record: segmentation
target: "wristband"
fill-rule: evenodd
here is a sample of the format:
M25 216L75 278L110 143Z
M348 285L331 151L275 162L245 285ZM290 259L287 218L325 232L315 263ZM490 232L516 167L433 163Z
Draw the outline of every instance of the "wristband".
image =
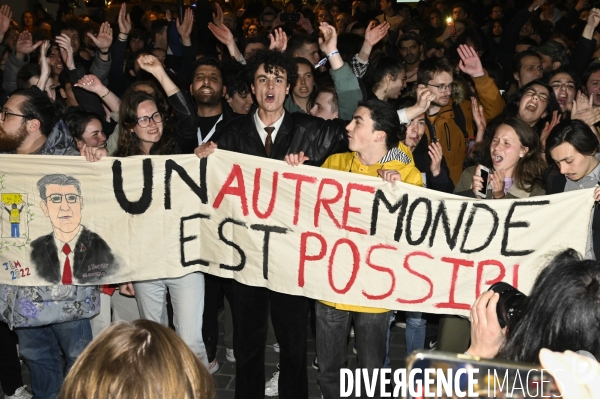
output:
M97 51L102 55L107 55L111 52L109 50L105 51L106 52L99 50Z
M334 51L330 53L325 57L328 59L334 55L339 54L339 51L338 50L334 50Z
M111 91L110 88L107 93L105 95L101 96L101 98L105 98Z

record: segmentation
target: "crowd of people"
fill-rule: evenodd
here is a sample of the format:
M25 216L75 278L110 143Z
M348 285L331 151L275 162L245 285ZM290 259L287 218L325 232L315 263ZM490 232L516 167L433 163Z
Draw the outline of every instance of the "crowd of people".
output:
M531 4L491 0L423 1L412 5L385 0L324 3L238 0L223 3L200 0L180 15L173 9L143 9L123 3L115 21L98 21L67 8L52 17L40 6L14 19L9 5L0 6L0 106L0 153L82 156L92 163L108 156L193 154L207 158L217 148L261 157L366 175L483 200L532 197L596 187L600 179L600 31L600 10L587 0L534 0ZM227 360L236 364L236 398L308 398L307 336L315 335L318 356L313 360L323 398L339 398L340 372L347 362L346 345L351 327L356 338L359 367L371 370L389 366L390 327L396 318L393 310L311 300L197 272L182 277L87 287L74 285L65 265L56 288L0 286L0 317L7 317L9 296L44 304L25 327L15 315L0 324L0 382L8 399L31 398L22 381L19 356L29 364L34 398L178 397L205 398L215 395L209 374L220 370L216 356L220 298L226 298L225 341ZM487 291L472 305L471 320L448 315L440 317L437 350L535 363L542 348L558 351L585 350L600 358L599 309L600 213L593 213L583 259L573 251L562 252L539 276L521 317L502 330L496 315L497 294ZM406 353L425 347L426 316L419 312L406 312ZM267 382L264 367L267 344L280 353L280 370ZM73 262L69 244L56 238L61 265ZM41 192L79 185L68 178L39 187ZM172 323L179 338L157 324L169 325L167 293L172 307ZM78 198L52 198L65 207L77 207ZM593 194L600 201L600 187ZM83 305L87 311L71 311Z

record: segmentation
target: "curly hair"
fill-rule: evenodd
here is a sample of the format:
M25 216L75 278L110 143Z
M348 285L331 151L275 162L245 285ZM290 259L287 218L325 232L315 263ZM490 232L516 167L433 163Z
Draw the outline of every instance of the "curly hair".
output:
M293 58L278 51L272 50L258 50L247 60L248 70L248 79L250 82L254 82L254 77L261 65L267 73L278 73L285 72L287 78L287 82L290 83L296 80L298 75L298 69L296 61Z
M120 132L117 150L115 156L120 157L139 155L146 155L141 148L141 141L133 129L137 123L138 115L137 111L140 104L146 101L152 101L157 107L158 111L163 117L163 131L160 140L152 145L149 155L165 155L174 154L178 152L176 141L174 138L174 132L167 118L166 110L156 101L156 98L143 91L128 90L122 100L119 111L119 124Z
M223 78L223 84L226 88L226 93L230 98L237 93L241 95L246 95L251 92L249 83L247 79L248 77L247 66L235 61L223 62L221 69Z

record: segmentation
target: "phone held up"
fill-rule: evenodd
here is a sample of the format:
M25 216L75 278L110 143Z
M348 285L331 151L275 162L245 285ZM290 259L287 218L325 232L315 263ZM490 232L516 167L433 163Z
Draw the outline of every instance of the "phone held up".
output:
M489 168L486 167L482 165L479 165L479 174L482 178L483 179L483 183L482 187L479 191L478 189L477 195L482 198L486 198L487 193L487 189L489 177Z

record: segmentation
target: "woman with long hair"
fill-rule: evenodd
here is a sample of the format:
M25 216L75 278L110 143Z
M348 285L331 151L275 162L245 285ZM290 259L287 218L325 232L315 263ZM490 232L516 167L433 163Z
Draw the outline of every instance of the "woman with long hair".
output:
M299 112L308 113L313 106L315 98L317 97L318 91L315 79L315 69L311 62L304 58L296 57L295 60L298 67L298 76L293 85L290 93L286 100L284 105L287 110L291 112Z
M175 118L171 118L157 98L144 91L131 90L122 100L119 111L119 124L120 132L116 154L117 158L138 155L167 155L192 153L197 145L197 127L192 116L197 112L195 108L168 76L159 60L151 55L141 55L137 61L140 68L151 74L159 81L167 96L175 114ZM202 273L194 272L181 277L142 281L120 284L121 293L128 295L135 295L141 317L167 325L166 300L166 292L170 293L172 299L174 323L177 333L207 367L209 366L205 347L202 337L202 317L204 309L204 277ZM96 150L103 157L107 152Z
M402 90L406 88L406 72L401 60L382 54L372 62L371 62L364 77L364 81L367 88L367 99L376 98L385 101L398 98Z
M461 195L477 198L478 192L486 191L485 199L518 198L523 198L545 194L544 186L542 177L545 169L545 164L542 157L540 140L531 127L521 119L512 117L501 122L495 130L494 135L488 138L483 148L481 164L489 169L489 178L486 187L483 187L484 181L480 174L481 166L472 166L464 170L453 193Z

